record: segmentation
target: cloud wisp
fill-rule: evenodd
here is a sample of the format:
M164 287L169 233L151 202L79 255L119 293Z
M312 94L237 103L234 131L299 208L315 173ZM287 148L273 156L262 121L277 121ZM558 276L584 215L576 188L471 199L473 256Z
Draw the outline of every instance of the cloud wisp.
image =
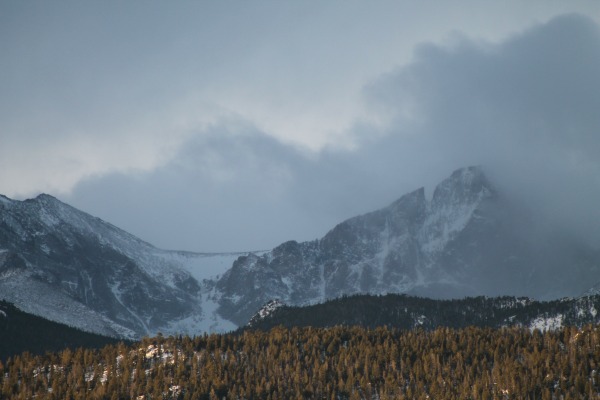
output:
M427 156L429 162L451 165L484 164L500 185L549 219L568 225L571 229L598 236L597 222L600 218L596 204L600 204L600 131L600 80L597 72L600 68L600 29L593 20L577 15L565 15L513 37L500 44L483 46L464 39L451 50L429 45L420 47L415 64L390 74L374 84L367 91L370 99L390 114L390 140L397 142L394 147L401 148L405 139L417 136L422 148L414 153ZM409 114L393 111L409 109Z

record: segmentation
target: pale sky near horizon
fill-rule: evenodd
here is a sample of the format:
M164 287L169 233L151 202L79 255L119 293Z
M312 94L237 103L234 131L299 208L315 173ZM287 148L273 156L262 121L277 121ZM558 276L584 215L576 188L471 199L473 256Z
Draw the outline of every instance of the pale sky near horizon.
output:
M428 189L462 165L483 164L506 189L581 233L599 239L600 163L600 1L461 1L186 2L130 1L81 2L77 1L2 1L0 5L0 194L20 200L45 192L116 225L161 248L210 252L267 249L289 239L306 240L318 238L343 219L387 205L403 194L424 185Z

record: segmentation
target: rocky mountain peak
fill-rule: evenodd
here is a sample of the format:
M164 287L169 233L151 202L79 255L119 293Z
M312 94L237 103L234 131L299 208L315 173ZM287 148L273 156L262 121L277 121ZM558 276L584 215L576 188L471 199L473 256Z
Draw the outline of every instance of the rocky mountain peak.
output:
M0 195L0 207L3 206L8 206L12 204L13 202L13 200L12 200L7 197L3 195Z
M32 200L35 201L47 203L58 203L65 204L63 203L53 196L45 193L41 193Z
M523 224L520 212L502 199L479 165L457 170L436 186L431 201L426 200L423 187L403 196L385 208L349 219L337 225L320 240L305 243L287 242L264 255L239 260L234 267L244 271L243 279L232 274L225 276L218 285L228 303L219 310L222 316L240 324L252 316L249 310L259 309L267 300L277 298L289 305L304 305L342 296L363 293L377 294L406 293L435 298L460 297L478 295L526 295L541 298L560 292L564 295L579 294L588 282L575 279L565 266L600 265L600 255L596 253L578 253L580 258L570 260L560 248L548 247L543 255L522 240ZM556 271L561 273L551 274L543 272ZM585 273L577 266L580 275Z
M432 257L438 257L438 253L444 249L450 241L454 240L459 233L463 231L472 218L475 212L484 201L492 199L495 193L480 167L473 166L455 170L451 176L436 186L431 202L428 204L427 215L420 228L417 236L422 245L421 247L429 264Z
M320 240L302 243L287 241L264 255L241 258L236 261L231 271L216 286L225 292L223 297L226 301L221 308L222 315L238 324L243 323L250 317L244 310L255 310L271 298L278 298L288 304L304 304L356 293L382 293L411 291L425 282L429 285L445 276L440 265L440 257L451 241L455 240L471 219L475 211L492 193L490 185L479 167L469 167L456 171L436 188L433 201L428 202L423 187L404 195L385 208L349 219L337 225Z
M432 206L453 205L477 202L484 197L491 196L494 192L492 186L486 177L481 167L477 166L471 166L456 170L446 179L436 186L432 200Z

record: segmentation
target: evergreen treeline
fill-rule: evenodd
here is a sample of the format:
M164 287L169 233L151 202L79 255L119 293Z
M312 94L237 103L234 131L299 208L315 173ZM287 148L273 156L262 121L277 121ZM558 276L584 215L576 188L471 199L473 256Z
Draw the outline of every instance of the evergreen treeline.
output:
M462 328L472 326L499 328L505 326L529 326L538 324L543 325L546 320L555 320L566 326L581 326L600 322L600 295L571 299L563 299L543 302L524 298L508 297L477 297L447 300L437 300L397 294L385 295L353 295L331 300L324 303L301 307L282 306L276 309L265 317L255 316L250 320L249 328L267 330L280 325L290 328L296 326L330 327L338 325L353 326L357 325L372 328L384 326L406 329L418 327L429 330L439 327Z
M597 373L600 363L600 330L592 325L584 328L567 328L543 333L519 328L492 329L471 327L459 330L440 328L433 330L404 331L386 328L369 329L354 327L273 329L269 331L247 331L236 334L195 337L147 338L132 346L110 345L100 350L78 349L40 356L25 353L0 364L0 398L15 399L327 399L526 399L582 399L599 398L600 384Z
M92 348L99 348L109 344L117 343L118 339L103 336L86 332L30 314L23 312L10 303L0 300L0 360L4 361L10 356L27 351L36 354L41 354L51 351L57 351L67 348L87 347Z

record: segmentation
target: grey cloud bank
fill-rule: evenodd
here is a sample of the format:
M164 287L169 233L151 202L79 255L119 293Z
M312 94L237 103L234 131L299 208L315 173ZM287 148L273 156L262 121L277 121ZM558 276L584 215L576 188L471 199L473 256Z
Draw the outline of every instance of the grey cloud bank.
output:
M387 205L402 194L425 185L429 190L458 166L483 164L499 185L548 219L594 240L598 234L599 166L599 37L600 6L596 1L462 2L325 2L318 4L269 2L240 3L188 2L176 7L160 2L2 2L0 10L0 193L22 199L44 191L123 228L160 247L207 251L220 251L270 248L287 239L306 240L318 237L343 219ZM580 12L551 19L570 10Z
M412 120L398 116L391 124L391 130L418 136L423 142L430 141L419 154L429 153L432 160L452 164L483 164L512 195L528 200L530 207L544 213L546 217L568 223L572 228L598 234L600 182L600 81L597 72L600 67L600 34L598 26L592 20L576 15L566 15L514 37L498 45L482 47L463 39L454 49L445 49L434 46L421 46L417 60L412 66L400 70L372 86L369 91L372 100L392 109L410 107L413 111Z
M403 194L424 185L429 189L458 166L482 164L504 192L538 212L551 224L559 224L600 244L600 120L600 35L597 23L581 15L565 15L494 44L462 38L450 46L423 44L415 53L414 62L381 76L363 89L364 101L382 123L357 122L347 133L357 144L353 151L326 148L317 154L307 153L272 138L244 118L217 123L182 144L176 157L157 170L132 177L117 173L81 183L66 200L113 222L161 247L208 251L266 249L289 239L304 240L316 238L345 218L384 206Z
M295 3L263 0L249 3L209 2L114 1L90 2L68 1L51 2L31 0L27 2L9 1L0 2L0 192L18 199L44 191L60 196L69 193L76 184L96 176L151 172L169 162L181 145L216 124L233 119L244 120L269 137L317 151L326 146L345 149L357 146L350 127L358 120L368 125L379 121L361 102L360 90L367 81L413 59L412 48L422 41L446 42L450 31L460 30L476 40L500 41L508 34L567 11L577 11L600 20L600 5L594 0L551 1L545 0L490 2L467 0L452 2L427 0L419 2L381 0L377 2L335 1Z

